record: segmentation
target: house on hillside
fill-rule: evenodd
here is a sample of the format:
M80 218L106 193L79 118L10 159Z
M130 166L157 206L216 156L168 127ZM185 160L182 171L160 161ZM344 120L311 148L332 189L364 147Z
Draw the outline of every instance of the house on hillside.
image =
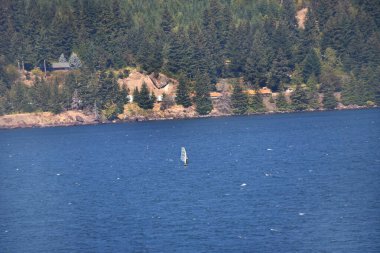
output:
M222 93L218 92L210 92L210 98L213 99L217 99L221 97L222 95Z
M66 71L71 69L70 66L71 65L67 62L53 62L51 67L51 71L58 71L58 70L62 71Z
M272 91L268 88L266 87L262 87L264 88L260 88L257 92L257 90L250 89L245 91L246 94L250 96L253 96L257 94L257 93L263 96L270 96L272 95Z
M259 90L259 94L263 95L264 96L270 96L272 93L271 89L267 88L268 87L264 87L260 89Z

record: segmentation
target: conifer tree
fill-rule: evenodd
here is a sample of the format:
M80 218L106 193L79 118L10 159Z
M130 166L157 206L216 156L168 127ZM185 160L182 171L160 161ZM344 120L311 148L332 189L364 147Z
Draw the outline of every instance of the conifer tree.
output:
M307 81L312 74L314 74L318 79L320 74L321 69L320 62L318 57L314 50L312 50L306 57L304 61L303 62L303 68L302 73L304 82L308 82Z
M138 104L139 102L140 93L137 87L136 86L133 92L133 102Z
M305 110L308 108L309 98L308 100L308 95L306 91L301 85L297 85L296 89L295 90L291 95L292 107L294 110L299 111Z
M32 98L32 102L34 105L36 110L45 111L49 111L48 103L50 95L50 90L45 80L37 77L36 78L33 84L33 86L31 92Z
M139 98L137 102L139 107L143 109L152 109L154 104L153 100L150 94L147 86L145 82L144 82L141 87L138 98Z
M123 86L123 87L119 89L118 96L117 100L116 101L117 109L118 113L123 113L124 109L124 105L128 103L128 98L129 92L127 88Z
M337 105L337 102L332 89L329 89L324 95L323 100L323 104L324 108L329 109L335 109Z
M168 9L168 7L166 3L164 9L161 19L161 23L160 24L161 28L164 32L166 36L169 36L172 30L174 25L173 24L173 19Z
M28 93L28 89L25 85L20 82L15 82L17 83L12 84L11 88L9 91L9 101L3 101L5 102L9 102L9 103L11 107L10 109L14 112L18 112L19 113L24 112L28 112L32 111L32 110L29 99ZM2 111L1 108L0 111Z
M62 112L61 98L60 96L58 79L56 77L51 88L51 93L49 101L49 110L55 114Z
M286 111L290 109L289 106L288 102L287 101L283 92L280 92L275 102L276 102L276 106L279 111Z
M254 86L265 86L267 81L267 76L268 68L271 56L271 54L268 48L269 44L269 40L267 34L263 31L260 30L255 32L253 44L249 55L246 62L244 72L244 77L247 82Z
M186 108L191 106L192 105L188 90L186 81L183 74L179 76L179 82L176 93L176 97L175 100L178 105L181 105Z
M70 68L74 69L78 69L82 66L82 62L81 61L76 53L72 53L69 59Z
M290 70L289 64L283 51L280 49L277 54L275 59L272 65L271 69L269 73L268 84L267 86L273 91L277 91L279 88L281 84L286 84L290 82L289 74Z
M60 56L58 61L61 63L66 63L67 61L67 60L64 55L63 52Z
M81 106L81 101L79 96L78 91L79 90L75 89L72 96L71 109L76 110L78 110Z
M233 112L236 114L243 114L247 112L248 108L248 95L244 93L242 88L241 85L235 85L234 88L233 93L231 97L231 101L233 109Z
M256 94L252 96L249 100L249 105L250 109L254 112L261 112L265 111L265 108L263 103L263 99L261 95L257 93Z
M201 115L206 115L210 113L212 111L213 107L212 102L210 98L209 85L209 80L205 74L200 74L198 73L195 80L195 90L196 94L195 99L196 111Z

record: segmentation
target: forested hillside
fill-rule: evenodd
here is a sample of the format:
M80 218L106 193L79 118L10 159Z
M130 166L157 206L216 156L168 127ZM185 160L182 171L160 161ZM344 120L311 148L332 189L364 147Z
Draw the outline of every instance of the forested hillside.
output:
M0 113L36 111L60 111L72 108L75 99L81 101L80 107L105 109L113 105L121 109L128 91L119 88L115 76L109 71L129 67L136 67L148 73L164 73L172 77L182 78L186 92L195 92L194 102L199 107L207 107L203 114L210 112L207 93L211 91L219 78L244 78L243 89L249 87L255 89L266 86L276 92L283 92L287 87L294 86L299 96L304 96L306 107L312 107L317 93L323 93L327 99L335 92L341 92L343 104L380 104L380 2L373 0L342 0L338 1L324 0L307 1L297 0L149 0L1 0L0 8ZM44 60L48 66L62 55L67 58L76 52L82 64L65 76L64 80L36 78L31 86L21 85L18 63L22 62L27 70L38 68L44 71ZM297 11L307 7L306 21L303 28L296 22ZM237 87L233 99L241 92ZM233 101L233 105L240 106L239 101Z

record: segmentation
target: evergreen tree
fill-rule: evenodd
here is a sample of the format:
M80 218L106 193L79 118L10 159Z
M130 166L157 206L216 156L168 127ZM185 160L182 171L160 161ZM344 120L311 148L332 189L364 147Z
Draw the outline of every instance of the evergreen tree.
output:
M263 99L261 95L257 93L251 97L249 101L249 106L251 111L252 110L254 112L261 112L265 111L265 108L263 103Z
M209 85L209 80L205 74L197 74L195 81L195 89L196 95L194 101L195 99L196 111L201 115L206 115L210 113L212 111L213 107L212 102L210 98Z
M290 109L289 104L287 101L283 92L280 92L277 98L276 99L276 106L279 111L286 111Z
M72 96L71 109L76 110L80 109L81 107L81 100L79 96L78 91L79 90L75 89Z
M266 86L267 80L267 75L269 64L268 64L271 60L271 54L268 48L269 44L269 39L265 32L258 30L255 34L253 44L245 66L244 73L244 77L247 82L254 86Z
M63 52L60 56L58 61L61 63L66 63L67 61L67 60L64 55Z
M82 62L81 61L76 53L72 53L70 57L68 62L69 62L71 70L72 69L78 69L82 66Z
M313 74L318 78L320 74L321 68L319 59L317 55L313 49L306 57L304 61L303 62L303 68L302 73L304 82L308 82L307 81L312 74Z
M242 87L239 85L235 85L234 88L233 93L231 97L231 101L233 109L233 112L236 114L243 114L247 112L248 108L248 95L244 93Z
M173 27L174 27L173 22L174 24L173 19L168 9L168 7L169 6L165 5L163 13L161 19L161 24L160 22L161 28L164 32L166 36L169 36L172 31Z
M323 101L324 108L329 109L335 109L337 105L337 102L332 89L330 89L324 94Z
M129 101L128 97L129 95L129 91L124 85L119 91L117 102L118 108L123 111L124 105L128 103Z
M285 84L290 82L289 74L290 70L289 64L282 50L280 49L272 65L272 67L269 73L269 79L268 86L271 90L276 91L278 90L281 84Z
M33 84L31 92L32 101L31 101L33 104L35 109L41 111L48 111L49 109L48 103L50 95L50 89L45 80L37 77L36 78Z
M3 101L5 102L9 102L11 107L10 109L11 111L20 113L23 112L28 112L32 111L33 108L31 108L30 102L28 94L28 88L23 84L19 82L15 82L17 83L12 84L11 88L9 91L9 98L8 96L9 101Z
M180 75L179 82L176 93L176 97L175 100L178 105L181 105L186 108L191 106L192 105L187 86L188 86L185 79L183 75Z
M189 42L185 36L183 30L179 30L179 32L175 34L173 34L170 38L168 48L167 61L165 65L165 70L169 72L174 74L178 73L182 70L184 72L186 72L188 64L190 51L189 50Z
M145 82L144 82L141 87L141 89L138 98L139 98L137 102L139 107L143 109L152 109L154 104L154 103L153 99L150 94L147 86Z
M305 110L308 108L309 98L308 100L308 95L306 91L301 85L297 85L296 89L295 90L291 95L292 107L294 110L299 111Z
M58 79L56 77L52 85L51 90L49 102L49 110L55 114L62 112L61 96L60 95Z
M118 96L119 87L114 76L112 72L111 71L108 75L106 72L102 71L99 76L99 81L98 79L99 85L99 90L97 94L99 101L99 102L103 109L106 104L108 104L109 105L115 103Z
M139 103L140 93L137 87L136 86L133 92L133 102L138 104Z

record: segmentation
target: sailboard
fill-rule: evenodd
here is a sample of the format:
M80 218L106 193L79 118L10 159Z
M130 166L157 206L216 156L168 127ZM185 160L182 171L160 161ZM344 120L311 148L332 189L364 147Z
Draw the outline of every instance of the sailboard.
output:
M188 162L188 158L186 150L183 146L181 149L181 160L184 164L184 166L187 166Z

